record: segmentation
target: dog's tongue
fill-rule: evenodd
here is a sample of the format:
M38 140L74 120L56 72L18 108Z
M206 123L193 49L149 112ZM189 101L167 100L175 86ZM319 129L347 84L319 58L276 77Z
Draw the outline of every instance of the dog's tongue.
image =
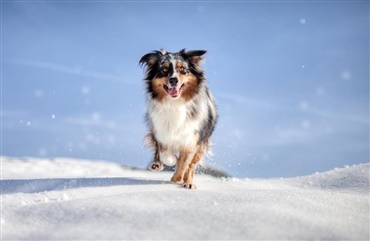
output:
M178 96L179 92L177 88L175 87L170 88L168 89L168 93L169 93L171 97L175 97Z

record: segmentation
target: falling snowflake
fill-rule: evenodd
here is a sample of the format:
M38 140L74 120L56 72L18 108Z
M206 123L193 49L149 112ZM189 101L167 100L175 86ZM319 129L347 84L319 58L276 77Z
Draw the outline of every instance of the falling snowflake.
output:
M83 86L81 89L81 93L84 95L88 95L90 92L90 88L87 86Z
M309 106L308 102L306 101L301 101L299 106L301 110L307 110Z
M203 6L198 6L197 10L199 11L197 12L204 13L205 11L205 7Z
M42 98L44 95L43 91L39 89L37 90L35 90L34 93L34 97L38 98Z
M344 70L341 74L342 79L345 80L349 80L351 78L351 74L348 70Z
M310 121L306 120L305 119L302 123L302 128L304 129L308 129L312 126L311 125Z
M321 96L325 94L326 93L325 88L321 87L318 87L316 90L316 94Z

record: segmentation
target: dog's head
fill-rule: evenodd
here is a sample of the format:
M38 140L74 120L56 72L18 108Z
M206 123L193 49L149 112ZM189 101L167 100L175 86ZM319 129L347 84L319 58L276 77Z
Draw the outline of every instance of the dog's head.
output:
M152 97L162 101L170 97L169 99L183 98L186 100L192 99L198 92L199 88L203 85L204 79L204 72L200 65L203 55L207 52L204 50L196 50L186 51L184 49L176 53L171 53L162 49L161 51L154 51L145 55L138 62L146 67L146 72L145 79L147 82L147 91Z

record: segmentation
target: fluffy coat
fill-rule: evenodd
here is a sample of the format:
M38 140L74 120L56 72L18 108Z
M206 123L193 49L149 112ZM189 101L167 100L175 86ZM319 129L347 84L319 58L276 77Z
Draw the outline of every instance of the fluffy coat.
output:
M146 121L149 132L146 138L149 145L154 148L154 159L149 168L150 169L156 171L163 169L163 164L171 166L177 164L175 173L171 179L172 182L181 182L185 188L195 188L193 181L194 171L197 163L202 160L204 154L209 151L210 145L210 137L214 130L217 119L217 111L215 102L211 93L207 87L203 69L200 64L206 51L200 50L186 51L184 49L176 53L170 53L164 50L158 51L154 51L145 55L141 58L139 63L145 66L146 73L144 79L146 83L147 97L147 108Z

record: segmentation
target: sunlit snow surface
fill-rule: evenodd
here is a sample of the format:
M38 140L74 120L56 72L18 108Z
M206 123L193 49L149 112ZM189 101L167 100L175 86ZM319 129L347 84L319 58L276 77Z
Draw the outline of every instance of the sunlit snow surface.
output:
M169 182L172 173L162 172L158 173L124 168L114 163L60 158L54 159L14 158L2 157L1 202L1 239L35 240L140 239L179 239L183 240L202 239L306 239L344 240L351 239L369 240L369 163L335 169L324 173L318 173L308 176L284 179L219 179L204 175L195 175L196 190L185 190L178 185Z

